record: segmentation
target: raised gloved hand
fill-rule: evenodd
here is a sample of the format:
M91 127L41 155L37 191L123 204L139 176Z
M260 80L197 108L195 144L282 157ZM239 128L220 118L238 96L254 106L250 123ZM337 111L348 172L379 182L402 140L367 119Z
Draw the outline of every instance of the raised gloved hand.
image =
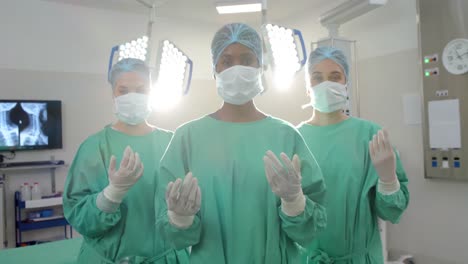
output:
M174 182L170 182L167 187L166 196L166 200L168 211L168 216L171 224L179 228L187 228L191 226L193 222L195 214L200 210L201 204L201 191L198 185L198 180L194 178L191 172L189 172L183 181L179 178Z
M139 180L143 173L144 169L143 165L141 161L138 153L134 153L128 145L124 152L124 154L118 170L116 170L116 160L115 156L111 156L108 172L109 184L103 191L104 196L111 201L116 203L120 203L130 188Z
M396 170L396 157L389 139L387 131L382 129L377 132L377 133L369 143L369 150L371 159L379 177L380 181L384 183L391 183L397 181Z
M303 212L305 205L305 198L303 194L301 181L302 179L301 175L300 160L298 155L294 155L293 160L290 160L284 152L280 154L283 164L281 163L272 151L267 151L267 152L263 159L264 163L266 176L272 190L275 194L281 198L282 202L282 211L289 216L296 216Z

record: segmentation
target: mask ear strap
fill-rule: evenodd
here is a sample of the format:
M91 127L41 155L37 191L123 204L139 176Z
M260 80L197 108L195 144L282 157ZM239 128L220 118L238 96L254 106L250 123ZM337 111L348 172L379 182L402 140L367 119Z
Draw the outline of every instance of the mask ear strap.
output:
M307 88L306 88L308 95L310 98L310 102L301 106L302 109L305 109L311 107L313 108L312 103L312 97L310 96L314 96L312 94L313 90L312 92L312 86L311 86Z
M303 109L305 109L311 107L313 108L312 104L310 103L306 104L305 104L300 107Z
M268 85L265 85L265 83L268 83L267 80L272 78L267 78L267 74L268 72L266 68L265 70L263 66L260 66L261 71L260 74L260 79L263 89L263 91L259 94L262 95L269 89Z
M114 103L112 105L112 109L114 114L117 114L118 113L117 108L117 104L115 98L117 97L114 97L113 100Z
M216 80L216 73L217 75L216 69L216 65L213 65L212 70L212 75L214 80Z

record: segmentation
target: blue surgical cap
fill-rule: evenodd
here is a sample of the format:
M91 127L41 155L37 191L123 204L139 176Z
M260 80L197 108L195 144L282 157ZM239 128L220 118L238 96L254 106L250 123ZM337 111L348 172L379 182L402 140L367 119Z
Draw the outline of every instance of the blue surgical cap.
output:
M233 24L228 24L219 29L212 40L211 47L212 59L213 67L215 67L223 51L230 45L235 43L239 43L251 49L255 54L258 60L259 65L262 65L263 59L262 46L262 42L260 37L256 30L249 26L245 24L241 23L231 23Z
M344 53L340 50L336 48L329 46L324 46L318 48L311 52L308 61L308 70L310 74L314 66L327 59L333 60L336 63L342 68L348 82L349 78L349 65L346 57Z
M148 67L145 63L145 62L139 59L131 58L126 58L121 60L114 65L113 66L109 73L108 77L108 81L112 86L113 89L117 80L120 76L123 73L130 72L134 72L138 74L143 78L146 80L150 81L150 71Z

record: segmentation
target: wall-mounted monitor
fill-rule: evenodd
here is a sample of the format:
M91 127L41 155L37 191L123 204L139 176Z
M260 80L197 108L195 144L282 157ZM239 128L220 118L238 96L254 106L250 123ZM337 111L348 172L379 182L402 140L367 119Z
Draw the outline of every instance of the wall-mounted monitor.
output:
M0 100L0 151L50 149L57 149L62 148L62 124L61 101L41 100Z

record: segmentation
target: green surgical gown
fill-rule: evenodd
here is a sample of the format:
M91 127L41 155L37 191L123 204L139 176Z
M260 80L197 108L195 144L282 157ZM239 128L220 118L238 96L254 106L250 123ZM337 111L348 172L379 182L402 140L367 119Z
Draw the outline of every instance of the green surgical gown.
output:
M409 194L407 186L408 180L398 155L396 173L400 183L400 191L390 195L383 195L377 191L378 176L369 155L369 142L372 138L381 128L377 125L361 119L351 117L346 120L336 124L325 126L318 126L306 124L300 124L299 130L318 162L322 170L327 188L326 200L325 205L327 209L328 217L327 229L319 235L319 244L318 249L310 253L310 263L323 263L348 264L383 263L382 248L377 217L396 224L409 203Z
M241 123L224 122L207 116L186 124L177 130L161 162L161 179L164 183L157 186L164 187L168 182L184 177L190 171L197 177L202 194L202 206L191 227L184 229L175 228L168 222L167 209L157 211L164 213L158 216L157 225L167 240L179 249L193 245L189 263L198 264L253 264L300 263L299 245L308 246L326 225L326 211L322 204L325 193L325 187L320 169L300 134L295 128L281 120L270 117L255 122ZM278 156L282 151L290 157L298 153L302 163L302 188L306 198L305 212L295 217L289 217L282 212L280 199L273 194L265 176L263 158L267 150L271 150ZM165 188L161 188L158 198L164 200ZM158 205L165 204L159 201Z
M172 132L157 130L142 136L131 136L117 131L108 126L101 131L85 140L80 147L71 166L66 181L63 199L64 214L69 223L85 238L78 259L78 263L113 263L126 257L135 257L134 262L141 263L156 263L160 264L173 263L186 263L188 256L185 251L176 252L169 247L155 230L155 186L159 162L172 136ZM108 184L108 168L111 155L116 155L118 167L126 146L130 146L134 151L139 153L144 166L144 173L137 183L130 189L116 211L112 213L103 212L96 205L96 197Z

